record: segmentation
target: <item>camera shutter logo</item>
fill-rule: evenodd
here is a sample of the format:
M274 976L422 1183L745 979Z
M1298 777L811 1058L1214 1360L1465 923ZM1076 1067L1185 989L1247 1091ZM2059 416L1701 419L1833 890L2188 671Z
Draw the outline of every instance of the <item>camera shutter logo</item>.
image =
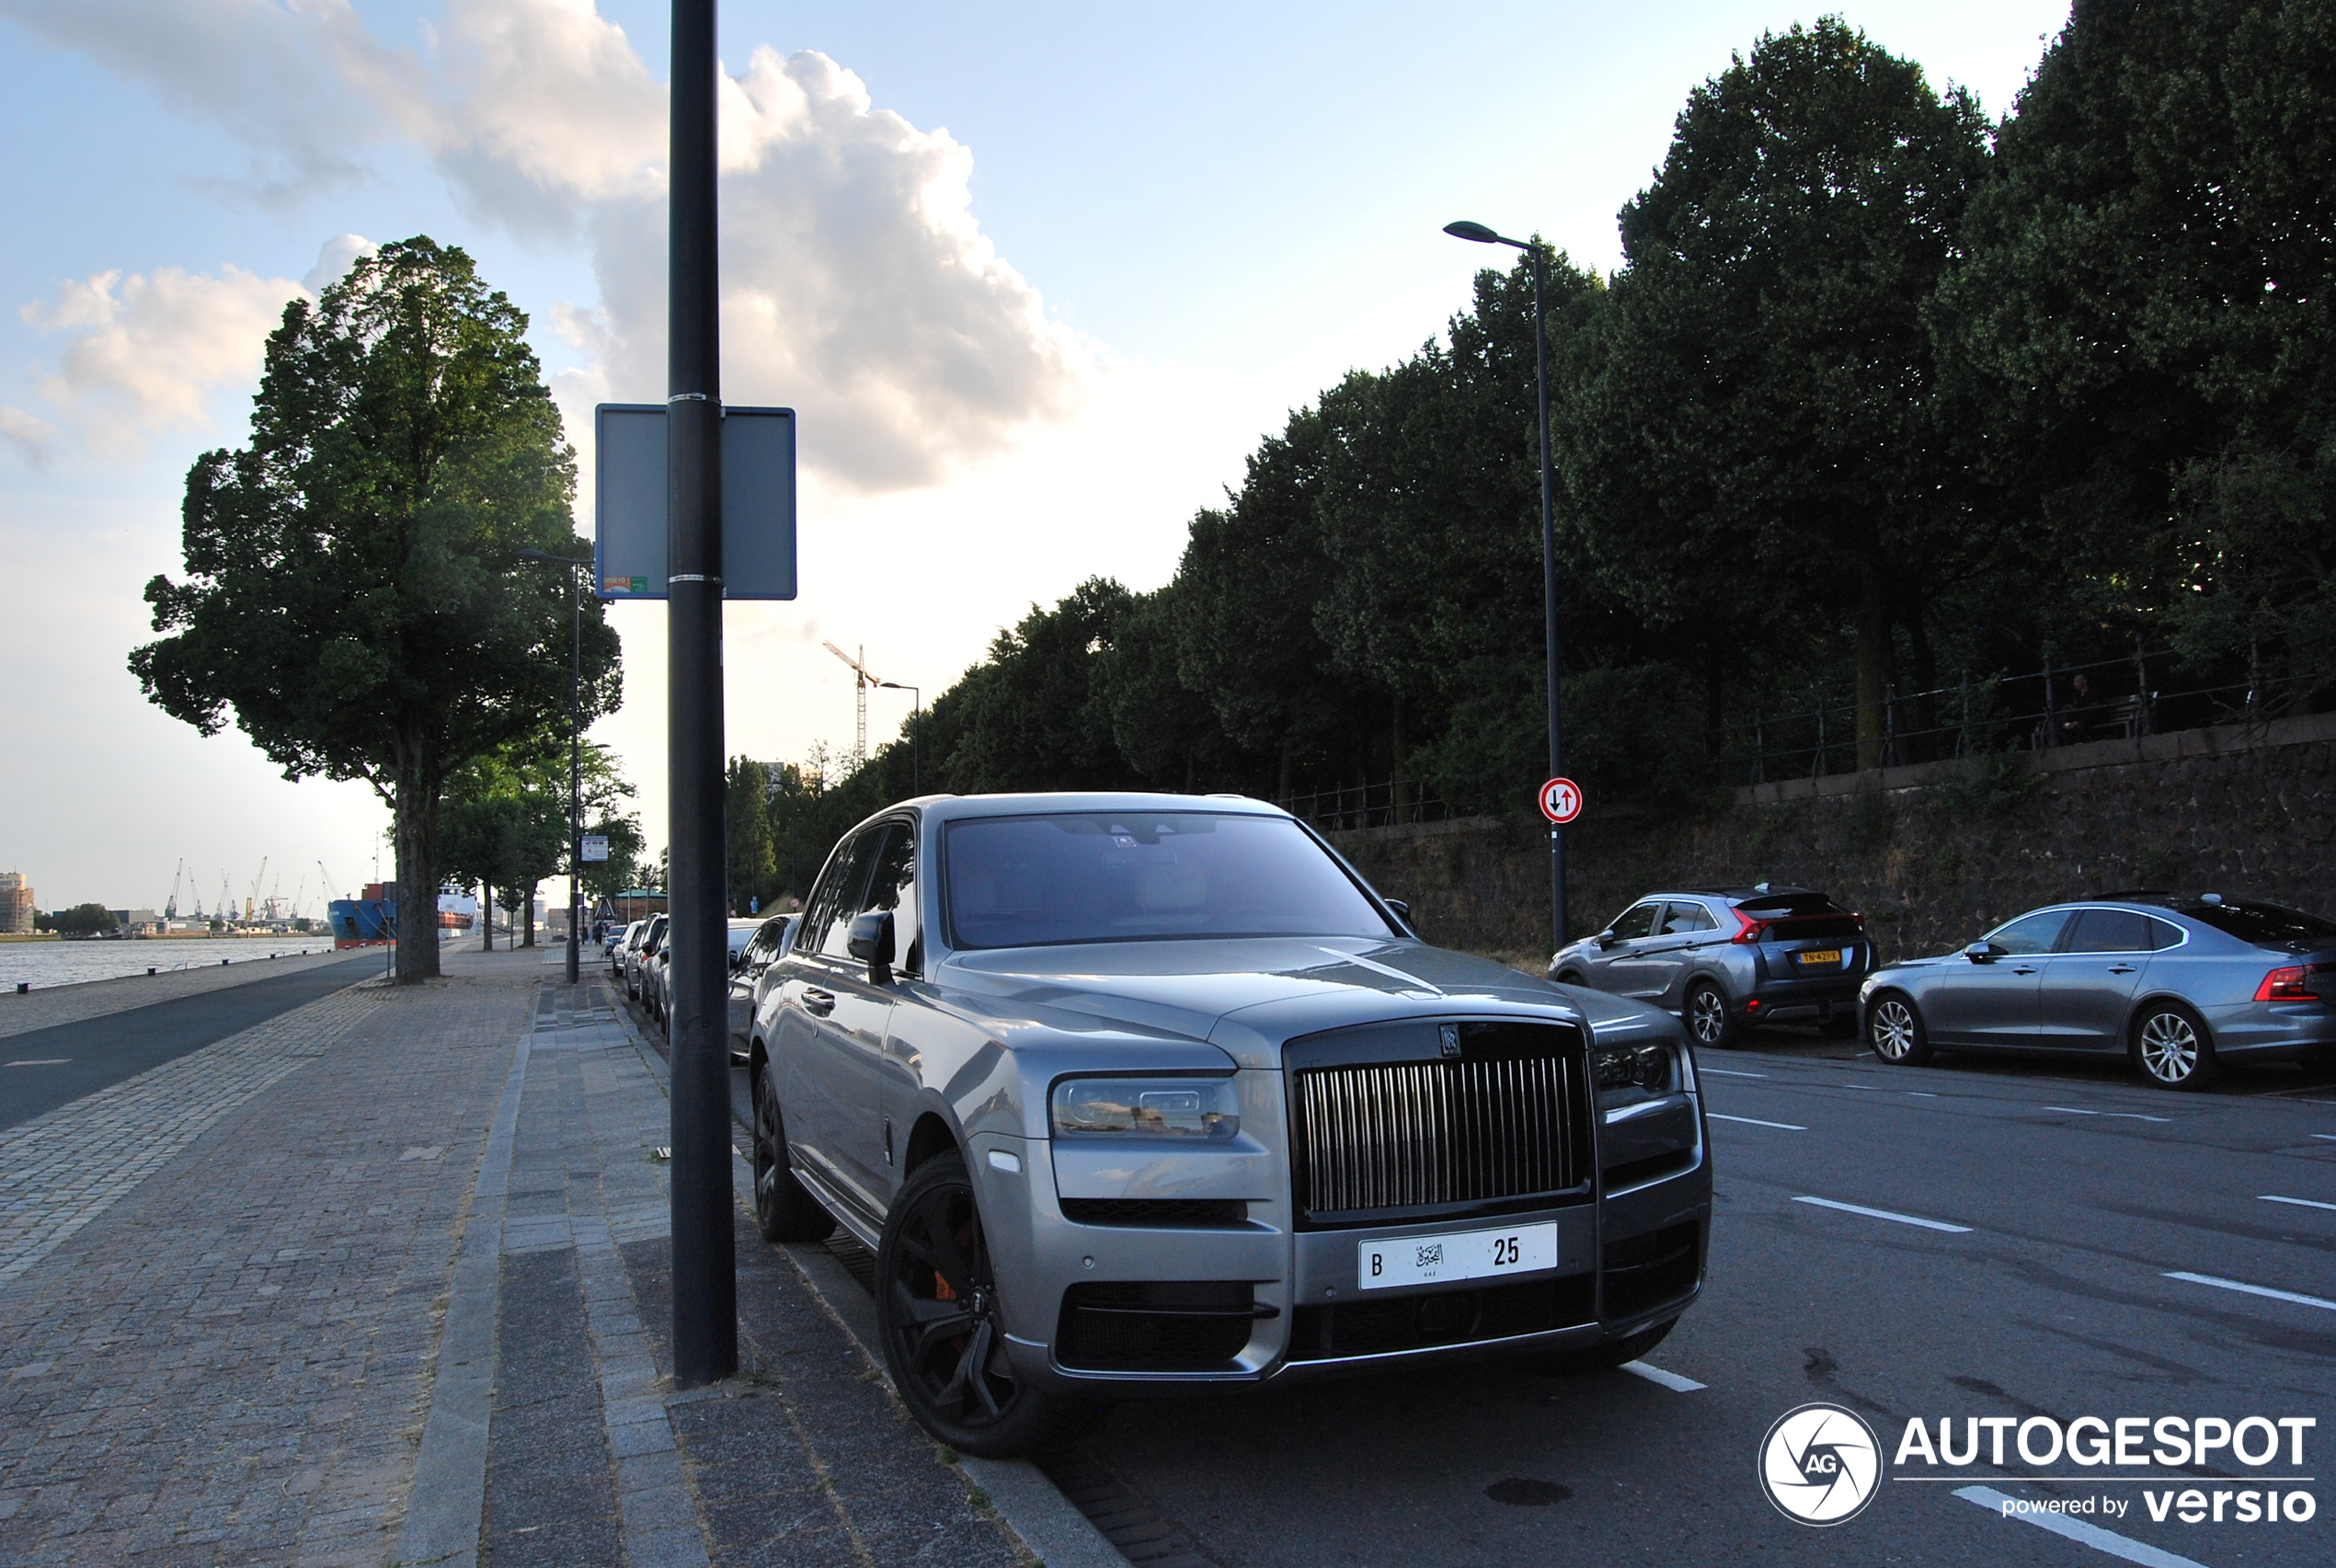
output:
M1837 1405L1812 1402L1787 1413L1769 1427L1758 1453L1759 1480L1767 1495L1778 1510L1797 1522L1816 1527L1835 1526L1854 1517L1871 1503L1881 1479L1880 1446L1870 1426L1856 1413Z

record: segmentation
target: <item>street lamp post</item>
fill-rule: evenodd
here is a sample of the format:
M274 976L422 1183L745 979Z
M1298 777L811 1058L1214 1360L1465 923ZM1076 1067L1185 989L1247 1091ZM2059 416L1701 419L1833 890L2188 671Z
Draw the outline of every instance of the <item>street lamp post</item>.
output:
M921 795L921 689L906 683L881 681L877 685L883 689L907 689L912 692L912 795Z
M1475 243L1506 245L1527 252L1532 263L1540 466L1540 506L1544 578L1544 604L1549 777L1563 776L1559 658L1560 650L1553 512L1553 474L1550 430L1550 405L1544 298L1545 249L1540 244L1512 239L1474 222L1460 221L1446 224L1444 233ZM1552 823L1551 830L1551 887L1553 948L1565 944L1567 925L1565 862L1563 827Z
M568 566L572 624L571 674L571 778L569 864L571 893L566 958L566 982L573 987L580 981L580 600L576 570L591 567L590 558L566 557L526 547L515 553L522 558Z

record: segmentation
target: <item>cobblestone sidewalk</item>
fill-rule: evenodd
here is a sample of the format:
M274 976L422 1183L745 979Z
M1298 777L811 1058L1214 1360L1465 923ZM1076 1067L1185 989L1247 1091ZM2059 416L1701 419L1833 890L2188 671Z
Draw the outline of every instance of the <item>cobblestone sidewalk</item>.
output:
M524 954L450 956L450 979L417 989L360 985L52 1112L0 1136L0 1568L21 1564L609 1564L613 1566L934 1562L1002 1568L1036 1560L958 1468L917 1431L791 1264L740 1223L744 1374L728 1383L676 1396L667 1356L666 1101L650 1060L612 1013L599 979L571 990Z

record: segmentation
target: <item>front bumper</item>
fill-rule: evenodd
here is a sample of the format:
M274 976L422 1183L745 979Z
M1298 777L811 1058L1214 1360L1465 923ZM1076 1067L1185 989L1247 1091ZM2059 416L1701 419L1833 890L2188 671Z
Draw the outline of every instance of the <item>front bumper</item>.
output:
M988 1147L1021 1156L1015 1203L985 1203L986 1213L1001 1217L991 1237L1017 1376L1064 1391L1117 1398L1296 1383L1404 1367L1593 1346L1676 1317L1700 1295L1708 1248L1712 1201L1708 1148L1699 1147L1687 1168L1581 1203L1468 1219L1302 1231L1290 1225L1288 1196L1248 1201L1245 1222L1220 1227L1139 1227L1079 1223L1064 1216L1044 1144L986 1137L977 1141L977 1167L996 1177ZM1203 1281L1240 1291L1223 1303L1250 1309L1245 1323L1224 1323L1221 1358L1206 1368L1098 1367L1067 1340L1079 1302L1114 1286L1197 1288ZM1363 1291L1358 1286L1360 1242L1544 1224L1557 1226L1557 1266L1527 1275Z

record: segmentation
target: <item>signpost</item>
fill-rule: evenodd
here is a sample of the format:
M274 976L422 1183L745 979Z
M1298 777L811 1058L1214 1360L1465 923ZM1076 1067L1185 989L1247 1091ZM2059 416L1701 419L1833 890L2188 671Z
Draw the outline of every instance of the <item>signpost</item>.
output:
M1584 797L1578 785L1569 778L1559 776L1547 781L1540 791L1539 803L1541 812L1553 825L1561 827L1573 821L1579 816L1584 805Z
M604 863L609 859L609 846L607 836L588 834L582 837L580 858L587 863L596 862Z

